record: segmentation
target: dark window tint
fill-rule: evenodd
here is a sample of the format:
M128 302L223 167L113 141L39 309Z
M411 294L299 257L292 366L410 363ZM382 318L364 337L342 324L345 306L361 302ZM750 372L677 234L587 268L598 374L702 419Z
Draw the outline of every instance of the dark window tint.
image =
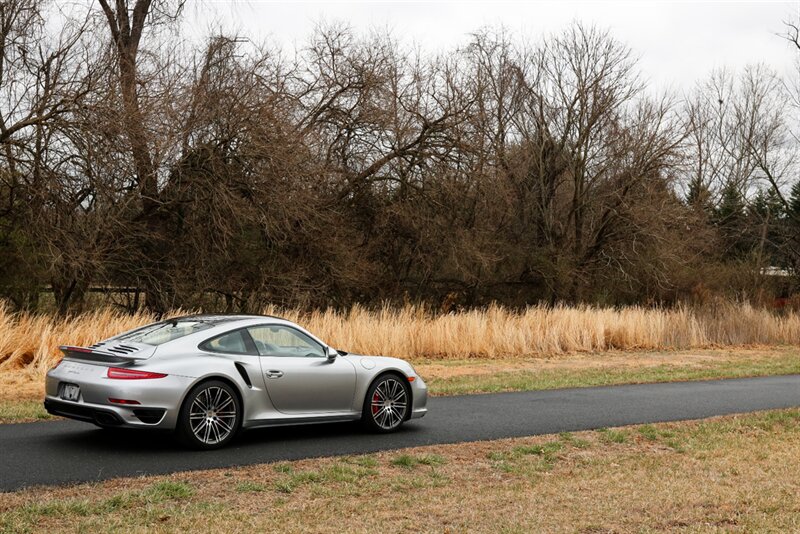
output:
M249 354L244 330L236 330L236 331L225 334L204 342L200 347L204 350L218 352L240 354Z

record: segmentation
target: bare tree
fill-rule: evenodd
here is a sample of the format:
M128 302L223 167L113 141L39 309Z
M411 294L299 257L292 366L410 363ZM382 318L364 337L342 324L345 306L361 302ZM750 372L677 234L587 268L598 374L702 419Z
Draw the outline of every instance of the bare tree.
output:
M27 296L12 289L10 296L21 305L34 305L43 278L48 279L54 288L59 307L71 297L60 290L63 286L76 285L75 261L63 261L63 254L47 254L41 249L49 247L54 232L52 220L47 215L56 199L71 198L70 209L82 198L81 187L73 181L64 182L65 172L70 166L64 133L71 123L70 115L81 106L92 87L94 68L87 60L87 47L84 38L89 28L89 18L72 18L44 2L29 0L2 2L0 6L0 93L2 100L0 107L0 158L2 162L2 230L5 256L25 271L22 276L32 287ZM58 19L60 30L47 27L46 17Z
M119 84L124 110L124 127L128 138L129 148L134 162L144 210L148 214L157 207L158 187L157 164L151 151L152 147L146 127L147 122L142 112L140 103L139 86L142 81L138 72L138 62L141 41L148 19L154 24L169 20L174 20L181 12L184 2L176 2L173 7L169 2L153 2L153 0L136 0L132 2L125 0L117 0L112 8L107 0L98 0L106 18L116 52L119 78ZM166 11L171 6L172 11Z

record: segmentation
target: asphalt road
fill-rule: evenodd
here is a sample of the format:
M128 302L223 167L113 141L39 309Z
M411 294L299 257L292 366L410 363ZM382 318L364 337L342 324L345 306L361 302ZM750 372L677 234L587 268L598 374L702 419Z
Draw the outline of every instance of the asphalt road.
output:
M404 425L398 433L387 435L365 434L356 424L333 424L253 430L242 434L233 445L220 451L200 452L187 451L162 434L147 432L106 432L86 423L63 421L0 425L0 491L9 491L33 485L78 483L120 477L234 466L315 457L366 453L390 449L584 430L632 424L703 418L718 415L800 406L800 375L694 382L654 384L431 398L427 416Z

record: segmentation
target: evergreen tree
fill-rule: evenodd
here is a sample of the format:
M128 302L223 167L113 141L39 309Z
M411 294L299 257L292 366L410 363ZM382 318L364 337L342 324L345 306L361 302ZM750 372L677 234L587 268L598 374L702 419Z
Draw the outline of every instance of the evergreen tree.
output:
M743 197L736 184L729 183L723 188L720 200L715 215L715 220L718 226L728 226L732 224L739 224L743 221L745 212L745 205Z
M788 201L788 214L795 223L796 226L800 226L800 179L798 179L791 189Z
M784 237L782 249L784 253L784 265L794 270L795 274L793 292L800 290L800 178L793 185L791 189L787 200L788 208L786 211L784 231Z
M761 188L749 203L747 212L751 216L756 217L762 220L768 220L772 222L784 219L785 211L783 203L774 189L770 187L765 190Z
M714 213L714 223L719 229L725 245L725 256L729 259L739 259L744 257L750 248L746 237L748 225L745 202L743 196L735 184L729 183L723 189L719 203Z
M769 187L764 189L760 189L749 203L747 209L747 216L748 222L745 232L749 248L757 251L759 259L768 266L784 265L782 248L785 241L784 225L786 221L786 211L782 200L774 188Z

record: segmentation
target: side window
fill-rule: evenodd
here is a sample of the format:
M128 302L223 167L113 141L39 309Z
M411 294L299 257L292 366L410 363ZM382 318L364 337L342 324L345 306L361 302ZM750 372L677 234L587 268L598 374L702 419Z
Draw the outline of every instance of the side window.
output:
M293 328L280 325L262 325L248 328L248 330L261 356L298 357L325 357L323 347L307 335Z
M230 353L235 354L249 354L244 330L237 330L211 339L206 341L200 345L201 349L214 352Z

